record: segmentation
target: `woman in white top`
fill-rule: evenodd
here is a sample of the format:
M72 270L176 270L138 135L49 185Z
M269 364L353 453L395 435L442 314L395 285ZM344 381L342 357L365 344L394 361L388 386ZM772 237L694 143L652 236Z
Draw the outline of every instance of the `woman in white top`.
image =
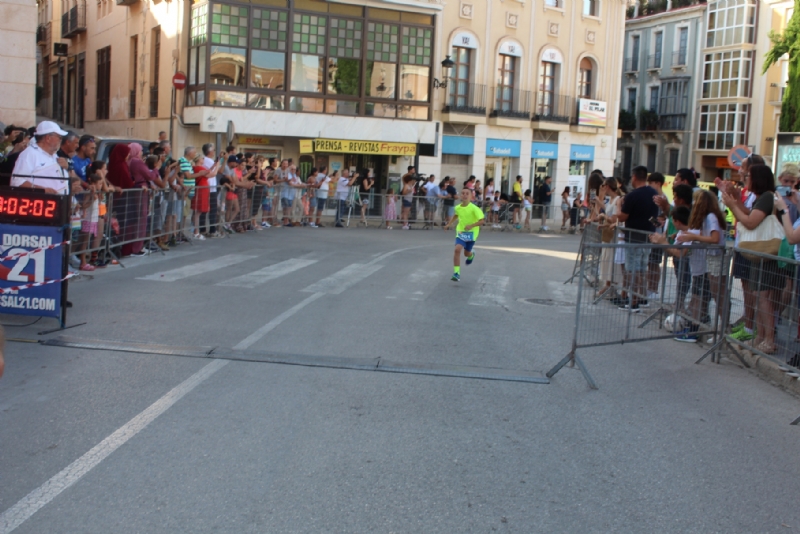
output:
M567 229L567 222L569 219L569 214L570 204L569 200L570 194L570 188L571 187L567 186L561 195L562 224L561 229L563 231Z
M327 200L329 191L330 177L327 176L327 166L322 166L319 170L316 179L316 183L314 187L317 189L317 194L316 198L317 202L316 210L316 222L309 225L312 227L324 227L320 222L321 216Z
M603 242L614 243L616 230L614 225L608 225L605 220L618 214L620 197L616 179L608 177L600 187L596 201L598 206L605 206L600 208L601 212L597 215L597 219L601 224L601 229L605 238ZM599 291L598 296L605 294L611 287L612 283L619 284L622 279L621 267L616 267L614 259L615 249L610 247L602 249L600 264L600 280L605 282L604 287Z

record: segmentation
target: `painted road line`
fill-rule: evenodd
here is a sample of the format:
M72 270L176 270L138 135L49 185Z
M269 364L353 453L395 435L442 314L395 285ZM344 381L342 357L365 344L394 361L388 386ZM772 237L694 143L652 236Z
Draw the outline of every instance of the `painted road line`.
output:
M116 450L132 438L183 397L227 364L230 360L214 360L177 386L68 466L0 515L0 534L10 533L63 492L74 484Z
M484 274L478 280L477 286L468 300L468 304L479 306L502 306L506 303L505 292L509 283L509 277Z
M275 279L316 263L319 260L303 259L294 258L230 279L214 284L218 286L232 287L253 288Z
M337 295L381 269L383 265L377 265L371 262L368 264L352 264L326 278L320 280L302 290L303 292L333 294Z
M139 280L143 280L163 282L172 282L184 279L190 277L214 271L240 263L250 259L256 258L258 256L235 254L231 254L218 257L213 259L187 265L183 267L168 271L160 272L137 278Z
M393 289L390 294L386 296L387 299L410 300L420 301L424 300L434 287L437 281L441 277L441 273L435 270L428 270L418 269L409 275L404 282Z
M233 347L236 350L244 350L250 347L264 336L307 305L325 295L320 292L312 295L267 323L252 334Z

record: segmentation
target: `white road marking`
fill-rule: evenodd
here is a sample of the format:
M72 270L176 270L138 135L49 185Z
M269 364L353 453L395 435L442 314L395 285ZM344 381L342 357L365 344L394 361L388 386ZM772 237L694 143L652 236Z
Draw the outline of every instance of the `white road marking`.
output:
M217 283L217 286L252 288L293 272L318 262L317 260L293 258L264 268L259 270Z
M244 350L248 348L287 319L303 308L307 305L323 296L325 294L321 292L312 295L267 323L232 348L238 350Z
M509 277L484 274L479 279L476 287L468 301L468 305L485 306L501 306L506 303L505 292L509 283Z
M421 301L425 299L435 284L437 280L441 277L441 273L435 270L430 270L418 269L409 275L402 284L396 286L386 298L391 299L410 300Z
M381 269L384 266L374 264L374 260L367 264L352 264L328 277L320 280L302 290L303 292L333 294L337 295Z
M215 271L254 258L258 256L235 254L231 254L218 257L213 259L187 265L183 267L168 271L151 274L146 276L136 278L139 280L143 280L163 282L172 282L193 276Z
M87 473L142 430L179 400L227 364L230 360L214 360L177 386L68 466L0 515L0 534L9 534L38 511L79 480Z

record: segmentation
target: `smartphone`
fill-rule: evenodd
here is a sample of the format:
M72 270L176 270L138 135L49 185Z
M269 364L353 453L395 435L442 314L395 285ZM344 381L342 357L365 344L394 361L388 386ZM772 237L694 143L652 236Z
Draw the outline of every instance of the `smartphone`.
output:
M784 197L788 197L792 195L791 194L792 188L789 186L779 186L776 188L776 192L780 195Z
M649 221L653 226L658 227L661 225L657 217L651 217L649 220Z

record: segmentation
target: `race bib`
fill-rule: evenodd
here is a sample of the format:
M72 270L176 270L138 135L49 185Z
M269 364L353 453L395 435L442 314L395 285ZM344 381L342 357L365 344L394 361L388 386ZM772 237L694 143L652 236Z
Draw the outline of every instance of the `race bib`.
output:
M457 235L457 238L463 240L461 241L467 242L474 241L474 235L472 231L466 232L467 231L463 232L459 232Z

